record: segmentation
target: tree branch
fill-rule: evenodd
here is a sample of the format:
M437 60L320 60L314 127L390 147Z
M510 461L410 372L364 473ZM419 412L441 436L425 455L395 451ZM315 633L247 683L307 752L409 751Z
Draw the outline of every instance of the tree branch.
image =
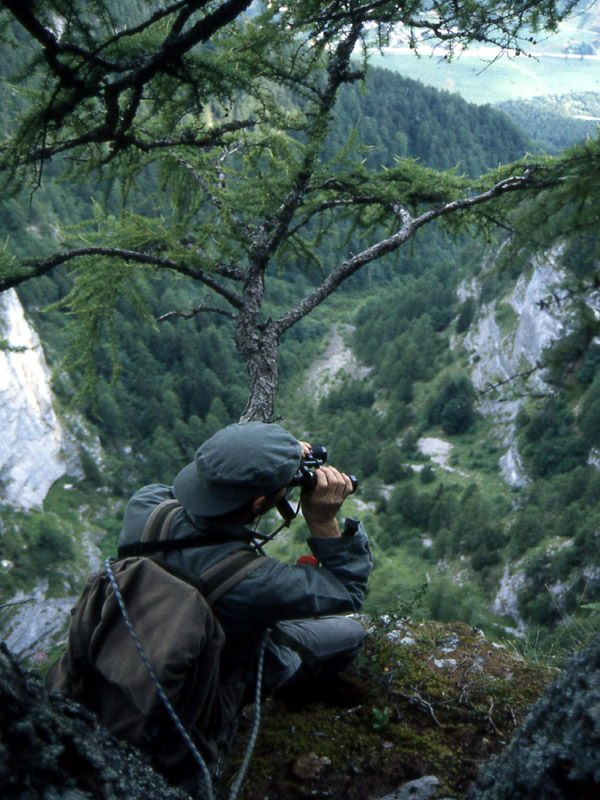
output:
M533 182L535 168L527 168L523 175L510 177L500 181L484 192L441 204L414 218L401 203L396 204L393 209L401 221L401 226L396 233L348 259L329 273L319 286L295 306L272 323L273 327L280 335L309 313L328 297L346 280L367 264L396 250L415 234L418 229L431 222L445 216L469 209L511 192L554 185L556 180Z
M125 261L172 270L202 283L224 298L229 304L238 309L242 308L242 298L218 282L209 274L200 269L169 259L143 252L113 247L98 247L90 246L56 254L45 260L24 262L18 267L23 268L31 267L31 271L25 274L16 274L0 280L0 292L17 286L32 278L46 274L56 267L82 257L95 256L121 259Z
M292 188L284 199L274 218L262 226L260 239L267 233L267 240L260 243L265 254L269 255L276 251L287 233L295 212L303 203L315 165L319 148L327 133L329 120L340 86L356 79L361 73L350 71L349 67L354 48L361 34L361 24L353 24L343 39L339 41L328 65L328 77L325 89L319 93L319 104L312 128L306 135L311 144L297 172Z
M178 13L178 17L168 34L156 49L144 57L128 58L120 63L98 58L97 54L119 38L112 35L92 52L72 43L59 41L53 32L33 13L31 5L17 0L7 0L4 4L23 27L41 46L51 74L56 77L58 84L49 102L41 111L40 121L52 120L58 130L63 122L87 99L102 97L104 106L103 122L84 133L48 147L39 147L23 156L26 163L32 163L67 150L94 143L113 142L115 152L134 143L133 139L121 138L134 122L139 106L137 102L129 103L123 115L119 113L119 99L124 92L133 89L133 97L141 98L144 87L160 73L174 75L174 67L181 64L183 56L197 45L208 40L221 29L230 24L250 6L252 0L227 0L190 27L183 25L193 14L207 5L206 0L190 0L172 5L169 11ZM59 57L68 53L82 60L80 64L70 64ZM95 67L85 74L81 71L83 63ZM149 26L149 21L139 28L138 32ZM110 82L110 76L116 73L118 77ZM151 17L156 21L165 14ZM104 88L99 93L99 82ZM101 81L97 70L101 70ZM136 145L144 149L139 141Z
M231 319L235 319L236 315L224 309L216 307L209 307L204 305L207 298L205 297L202 302L191 311L189 312L185 312L177 310L167 312L156 319L159 323L174 317L180 317L187 320L192 318L200 313L209 313L207 312L223 315Z
M508 384L520 378L524 378L526 380L533 374L543 368L543 365L539 362L537 362L532 368L512 375L505 379L499 380L493 384L488 381L486 387L477 393L477 398L480 399L485 395L489 393L494 392L500 387Z

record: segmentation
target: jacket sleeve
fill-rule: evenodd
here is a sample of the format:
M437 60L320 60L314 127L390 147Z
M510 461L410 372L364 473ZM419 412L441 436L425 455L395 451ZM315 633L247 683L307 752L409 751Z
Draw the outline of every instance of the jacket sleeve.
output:
M246 630L250 627L265 627L282 620L314 617L355 612L361 608L367 589L367 582L373 566L372 554L366 534L361 526L353 537L343 537L328 539L309 539L309 545L320 562L320 566L304 565L290 565L271 559L224 595L215 606L215 611L228 631Z

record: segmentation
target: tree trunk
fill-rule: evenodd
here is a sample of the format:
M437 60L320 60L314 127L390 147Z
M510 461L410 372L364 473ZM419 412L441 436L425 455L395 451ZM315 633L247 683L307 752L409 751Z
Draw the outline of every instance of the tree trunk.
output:
M243 338L239 338L236 329L236 343L247 368L249 385L249 399L245 410L240 418L240 422L259 421L271 423L274 419L274 410L279 381L278 352L278 340L268 324L262 332L252 332L244 331Z
M258 421L273 422L275 401L279 382L278 354L279 336L271 321L261 325L260 316L264 300L264 277L269 258L268 249L265 245L266 231L258 230L255 243L251 251L243 291L243 303L236 319L235 330L235 339L237 350L246 366L248 377L248 402L245 410L241 416L240 422Z

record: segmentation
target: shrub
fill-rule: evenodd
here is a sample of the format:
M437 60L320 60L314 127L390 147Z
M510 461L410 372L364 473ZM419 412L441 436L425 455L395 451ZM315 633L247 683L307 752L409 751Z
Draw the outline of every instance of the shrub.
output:
M439 383L436 390L427 407L426 414L427 424L440 424L445 432L451 435L465 432L471 427L475 420L474 397L474 392L471 382L465 375L445 375Z

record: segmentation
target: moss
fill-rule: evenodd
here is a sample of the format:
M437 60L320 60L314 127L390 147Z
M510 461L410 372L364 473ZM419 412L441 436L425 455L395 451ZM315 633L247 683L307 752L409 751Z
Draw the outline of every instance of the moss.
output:
M400 783L427 774L434 774L441 780L441 796L461 797L475 778L478 768L489 756L502 750L529 706L554 674L551 670L529 666L522 658L489 641L478 631L463 624L417 623L387 616L370 625L365 647L351 670L329 683L319 682L296 696L293 704L271 699L264 705L261 731L246 783L247 800L272 800L326 795L334 800L381 796L397 788ZM329 762L314 778L300 780L289 767L297 756L310 753ZM241 759L249 722L242 723L230 769L234 770Z

